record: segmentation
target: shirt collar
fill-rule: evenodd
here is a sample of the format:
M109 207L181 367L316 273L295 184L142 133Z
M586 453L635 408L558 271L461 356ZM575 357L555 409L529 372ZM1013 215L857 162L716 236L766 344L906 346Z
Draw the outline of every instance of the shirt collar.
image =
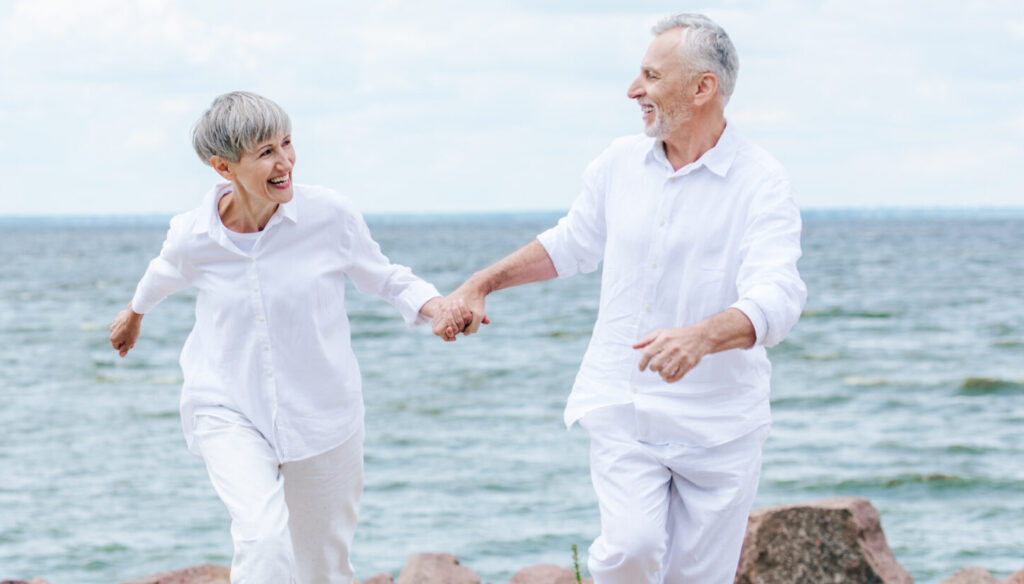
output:
M726 176L736 156L738 148L738 142L737 137L728 121L725 128L715 145L694 162L683 167L672 173L687 174L703 166L713 173L721 177ZM651 147L647 158L655 160L671 169L672 168L665 154L663 139L657 138L652 141Z
M193 230L194 233L211 233L215 228L223 229L219 216L218 204L220 199L232 189L232 183L228 181L216 183L205 195L201 207L205 212L201 212ZM281 204L268 223L267 227L278 222L283 218L293 223L298 223L298 214L296 198L293 194L292 200L286 203ZM298 188L293 185L293 192Z

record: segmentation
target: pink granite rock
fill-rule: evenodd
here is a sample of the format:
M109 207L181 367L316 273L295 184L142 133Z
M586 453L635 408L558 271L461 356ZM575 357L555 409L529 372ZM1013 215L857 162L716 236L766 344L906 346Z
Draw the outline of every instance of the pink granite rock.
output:
M828 582L834 584L913 584L911 576L896 560L888 546L881 528L879 514L867 499L842 497L801 504L778 506L755 510L751 513L735 584L792 584L796 582Z
M398 584L480 584L480 578L476 572L460 564L457 558L451 554L422 553L414 555L409 559L399 575Z
M541 564L525 568L516 573L509 584L577 584L573 570L550 564ZM582 578L583 584L593 584L592 578Z
M939 584L998 584L998 580L990 572L978 567L964 567L953 575L942 580Z
M389 574L383 574L383 573L371 577L363 582L362 584L394 584L393 577Z
M21 580L8 580L0 581L0 584L49 584L49 582L40 578L33 578L29 581Z
M1024 569L1021 569L1000 582L1000 584L1024 584Z
M120 584L230 584L230 571L227 567L210 564L195 566L123 582Z

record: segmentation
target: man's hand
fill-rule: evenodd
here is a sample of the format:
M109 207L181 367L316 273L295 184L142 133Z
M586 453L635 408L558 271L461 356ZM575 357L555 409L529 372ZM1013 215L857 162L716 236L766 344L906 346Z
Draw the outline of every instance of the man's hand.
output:
M434 317L433 332L447 342L455 341L459 331L466 335L475 333L481 324L490 324L485 312L485 294L479 286L471 278L469 280L445 298L441 302Z
M666 383L672 383L680 380L691 370L698 365L701 359L708 354L739 348L748 348L754 345L757 339L753 324L743 312L735 308L731 308L695 324L679 328L670 328L655 330L632 347L643 351L639 365L639 370L649 369L660 374Z
M121 357L125 357L129 351L133 348L140 333L141 323L143 315L133 311L130 303L128 307L118 314L110 328L111 333L110 338L111 344L114 349L118 351Z
M698 325L678 328L659 329L647 335L638 343L633 346L634 349L644 349L638 366L641 371L648 369L659 374L665 382L672 383L680 380L699 363L702 358L710 352L710 343Z

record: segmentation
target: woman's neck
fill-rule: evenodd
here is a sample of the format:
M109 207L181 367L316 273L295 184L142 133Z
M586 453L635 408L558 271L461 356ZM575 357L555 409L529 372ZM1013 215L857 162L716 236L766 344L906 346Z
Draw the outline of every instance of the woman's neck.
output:
M223 225L230 230L241 233L249 233L261 231L276 211L278 204L246 195L238 186L234 184L234 189L219 200L218 211Z

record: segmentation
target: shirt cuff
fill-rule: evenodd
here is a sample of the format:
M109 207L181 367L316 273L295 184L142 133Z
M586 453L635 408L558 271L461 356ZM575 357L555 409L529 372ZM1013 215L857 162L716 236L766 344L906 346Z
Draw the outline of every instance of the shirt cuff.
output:
M577 264L569 254L565 253L559 253L560 246L558 245L561 225L557 225L539 234L536 238L544 248L551 260L555 268L557 276L561 278L572 276L579 271Z
M767 320L761 308L753 301L749 299L740 299L729 307L734 308L739 310L744 313L753 325L755 332L755 340L754 347L762 343L767 331Z
M433 298L442 296L435 286L424 281L419 281L411 284L399 295L399 310L407 326L412 327L419 326L431 321L430 317L420 314L420 310L427 302Z

